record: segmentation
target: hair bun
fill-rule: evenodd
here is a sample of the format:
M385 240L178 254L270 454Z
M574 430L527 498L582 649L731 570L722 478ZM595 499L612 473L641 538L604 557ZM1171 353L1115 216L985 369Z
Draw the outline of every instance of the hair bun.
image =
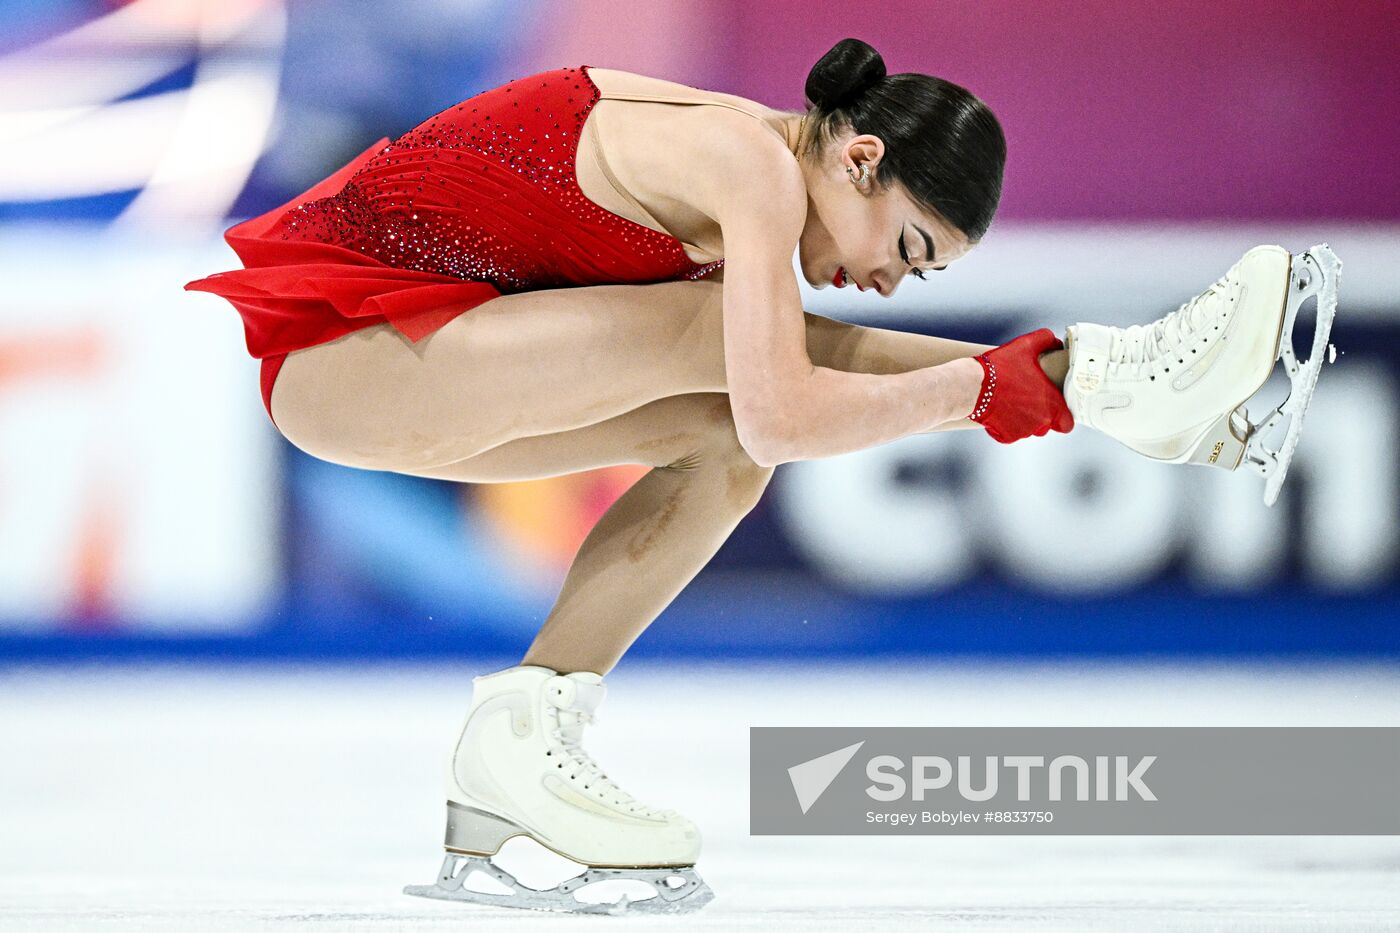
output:
M866 91L886 76L886 67L881 55L870 45L858 39L846 38L837 43L817 62L808 75L804 90L809 101L823 113L850 106Z

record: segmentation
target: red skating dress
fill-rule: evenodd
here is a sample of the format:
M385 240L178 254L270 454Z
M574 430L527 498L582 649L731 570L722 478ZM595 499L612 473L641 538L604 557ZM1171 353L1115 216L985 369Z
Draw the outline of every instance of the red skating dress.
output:
M605 210L584 196L575 176L575 158L583 122L601 94L584 66L535 74L479 94L432 117L394 141L380 140L342 169L287 204L228 229L224 237L246 268L212 275L184 287L225 296L242 315L249 354L262 360L261 390L269 415L272 386L286 354L386 321L415 343L464 312L503 293L581 285L697 279L722 266L723 260L699 265L689 258L679 240ZM617 95L624 99L665 99Z

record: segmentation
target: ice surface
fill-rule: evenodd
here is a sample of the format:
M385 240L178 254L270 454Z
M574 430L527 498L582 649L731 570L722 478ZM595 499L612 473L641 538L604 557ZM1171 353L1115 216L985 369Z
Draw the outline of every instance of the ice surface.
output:
M404 883L430 883L442 858L442 760L470 696L470 677L510 662L455 667L0 669L0 929L6 930L539 929L610 929L860 930L1400 930L1400 839L1393 837L750 837L747 833L747 732L749 725L1400 725L1400 669L1379 667L963 666L868 661L859 667L621 667L609 676L610 694L586 743L610 774L645 802L674 807L697 821L706 837L699 870L718 896L706 910L685 918L580 918L426 901L399 894Z

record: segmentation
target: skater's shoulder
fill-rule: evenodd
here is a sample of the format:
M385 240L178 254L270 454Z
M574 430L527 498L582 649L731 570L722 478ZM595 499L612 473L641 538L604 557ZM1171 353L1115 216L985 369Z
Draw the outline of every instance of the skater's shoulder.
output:
M711 168L709 172L716 219L722 224L758 225L793 230L794 234L799 233L805 221L808 199L805 178L798 163L782 141L758 127L741 125L742 117L734 114L734 132L712 140L707 147Z

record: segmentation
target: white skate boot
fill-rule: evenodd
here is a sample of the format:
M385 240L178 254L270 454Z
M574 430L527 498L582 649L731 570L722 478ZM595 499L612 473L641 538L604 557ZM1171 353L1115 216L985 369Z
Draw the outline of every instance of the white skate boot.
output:
M1245 464L1265 478L1264 503L1275 503L1293 455L1322 362L1326 361L1341 262L1324 243L1295 257L1279 246L1256 246L1207 290L1153 324L1121 328L1081 323L1068 328L1069 369L1064 386L1065 399L1077 423L1093 427L1141 454L1164 462L1209 465L1233 470ZM1292 387L1289 395L1261 421L1251 422L1243 406L1264 384L1281 358ZM1310 358L1300 363L1293 352L1292 333L1300 305L1317 296L1316 322ZM1265 438L1287 418L1287 430L1278 446L1266 446Z
M679 913L700 909L714 897L692 868L701 848L697 827L673 811L647 807L616 786L580 745L583 726L591 721L607 690L598 674L581 672L564 675L539 666L519 666L475 678L472 705L447 766L447 856L436 884L404 887L407 894L492 905L596 913ZM549 891L530 888L489 860L508 838L523 834L561 855L590 867ZM610 880L639 880L653 887L656 896L608 903L584 903L574 894L587 885ZM468 890L463 883L478 870L511 890L503 895Z

